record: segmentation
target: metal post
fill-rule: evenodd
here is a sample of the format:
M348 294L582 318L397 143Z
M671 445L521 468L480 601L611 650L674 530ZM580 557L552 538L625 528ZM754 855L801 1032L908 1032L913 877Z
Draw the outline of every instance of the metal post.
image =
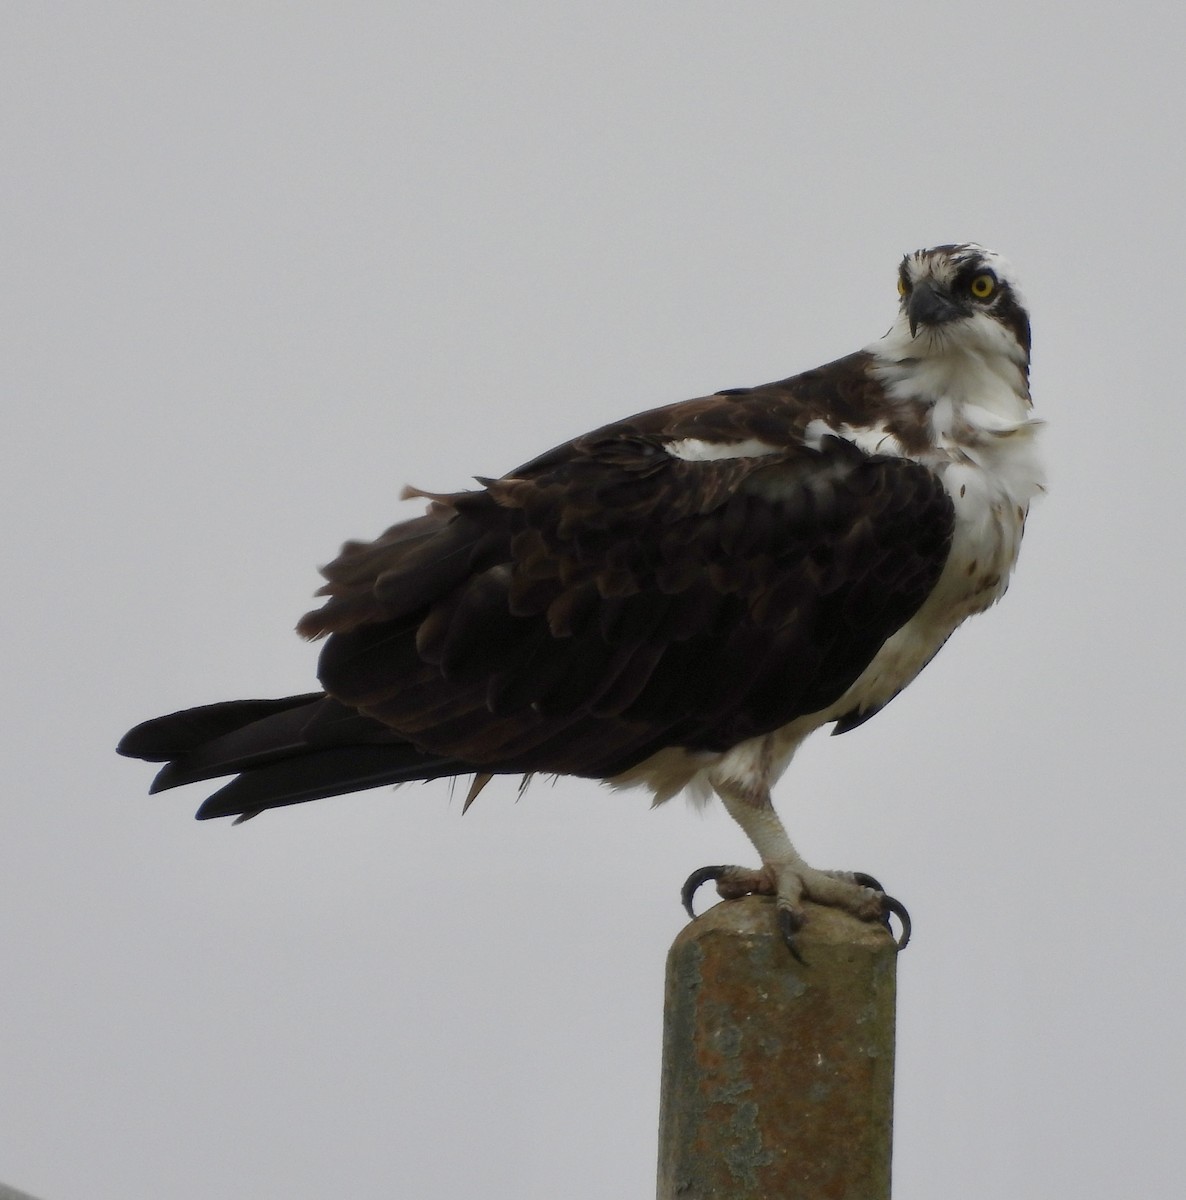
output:
M667 961L657 1200L890 1200L896 947L887 930L831 909L807 905L807 921L798 938L805 964L794 961L777 931L772 899L752 897L719 904L689 925L675 939Z

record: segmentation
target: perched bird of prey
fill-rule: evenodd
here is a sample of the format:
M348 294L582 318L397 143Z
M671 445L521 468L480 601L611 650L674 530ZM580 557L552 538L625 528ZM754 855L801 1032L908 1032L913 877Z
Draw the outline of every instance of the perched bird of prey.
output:
M197 817L253 816L265 809L406 781L474 775L466 807L494 774L572 775L649 789L658 803L682 791L717 795L750 838L761 861L757 867L705 867L684 885L686 907L699 884L714 879L721 895L772 894L791 950L807 899L877 921L906 911L868 875L808 867L772 807L771 790L806 737L824 724L845 733L874 715L921 671L960 623L1002 597L1016 561L1030 500L1044 488L1028 384L1031 327L1011 270L1000 256L973 243L908 253L898 268L899 309L890 332L863 350L779 382L722 392L648 411L575 438L476 490L432 496L423 515L393 526L372 542L349 542L323 572L325 603L297 626L306 638L327 637L319 662L320 691L281 699L235 701L194 708L139 724L120 743L121 754L164 763L152 790L236 774L201 805Z

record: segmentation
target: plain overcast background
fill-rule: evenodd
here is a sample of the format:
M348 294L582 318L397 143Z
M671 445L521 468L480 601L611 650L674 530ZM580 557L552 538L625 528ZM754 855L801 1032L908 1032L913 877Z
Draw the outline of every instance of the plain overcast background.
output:
M131 723L189 704L308 690L317 654L290 632L338 545L416 511L396 501L404 482L444 491L505 471L571 434L651 405L780 377L859 348L889 327L901 253L948 240L981 240L1014 261L1034 318L1034 396L1046 430L1052 494L1033 511L1017 577L1004 604L962 630L907 694L858 732L811 742L777 790L778 806L810 861L873 871L911 908L917 939L900 961L894 1194L904 1200L1161 1197L1180 1194L1184 1102L1182 890L1186 256L1182 5L541 3L4 3L2 60L4 743L0 845L0 1180L50 1200L493 1196L600 1200L653 1195L664 954L683 923L677 888L692 867L751 855L727 816L578 782L491 785L465 819L446 781L272 812L242 827L192 822L202 787L148 798L151 769L112 752Z

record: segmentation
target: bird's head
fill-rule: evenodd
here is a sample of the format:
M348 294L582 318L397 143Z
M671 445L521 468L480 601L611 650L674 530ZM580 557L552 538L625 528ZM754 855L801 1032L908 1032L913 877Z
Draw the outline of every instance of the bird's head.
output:
M1028 365L1030 349L1030 321L1007 262L999 255L976 244L966 243L916 251L905 256L899 268L898 287L900 298L899 316L890 336L900 343L907 342L909 356L923 358L965 351L985 355L1003 355L1023 368Z

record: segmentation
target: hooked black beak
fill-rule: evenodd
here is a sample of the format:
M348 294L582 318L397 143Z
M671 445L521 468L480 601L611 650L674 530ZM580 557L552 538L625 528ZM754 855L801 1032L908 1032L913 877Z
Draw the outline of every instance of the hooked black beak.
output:
M955 320L963 315L961 311L946 293L925 280L915 284L907 302L907 313L912 337L917 336L918 326L938 326Z

